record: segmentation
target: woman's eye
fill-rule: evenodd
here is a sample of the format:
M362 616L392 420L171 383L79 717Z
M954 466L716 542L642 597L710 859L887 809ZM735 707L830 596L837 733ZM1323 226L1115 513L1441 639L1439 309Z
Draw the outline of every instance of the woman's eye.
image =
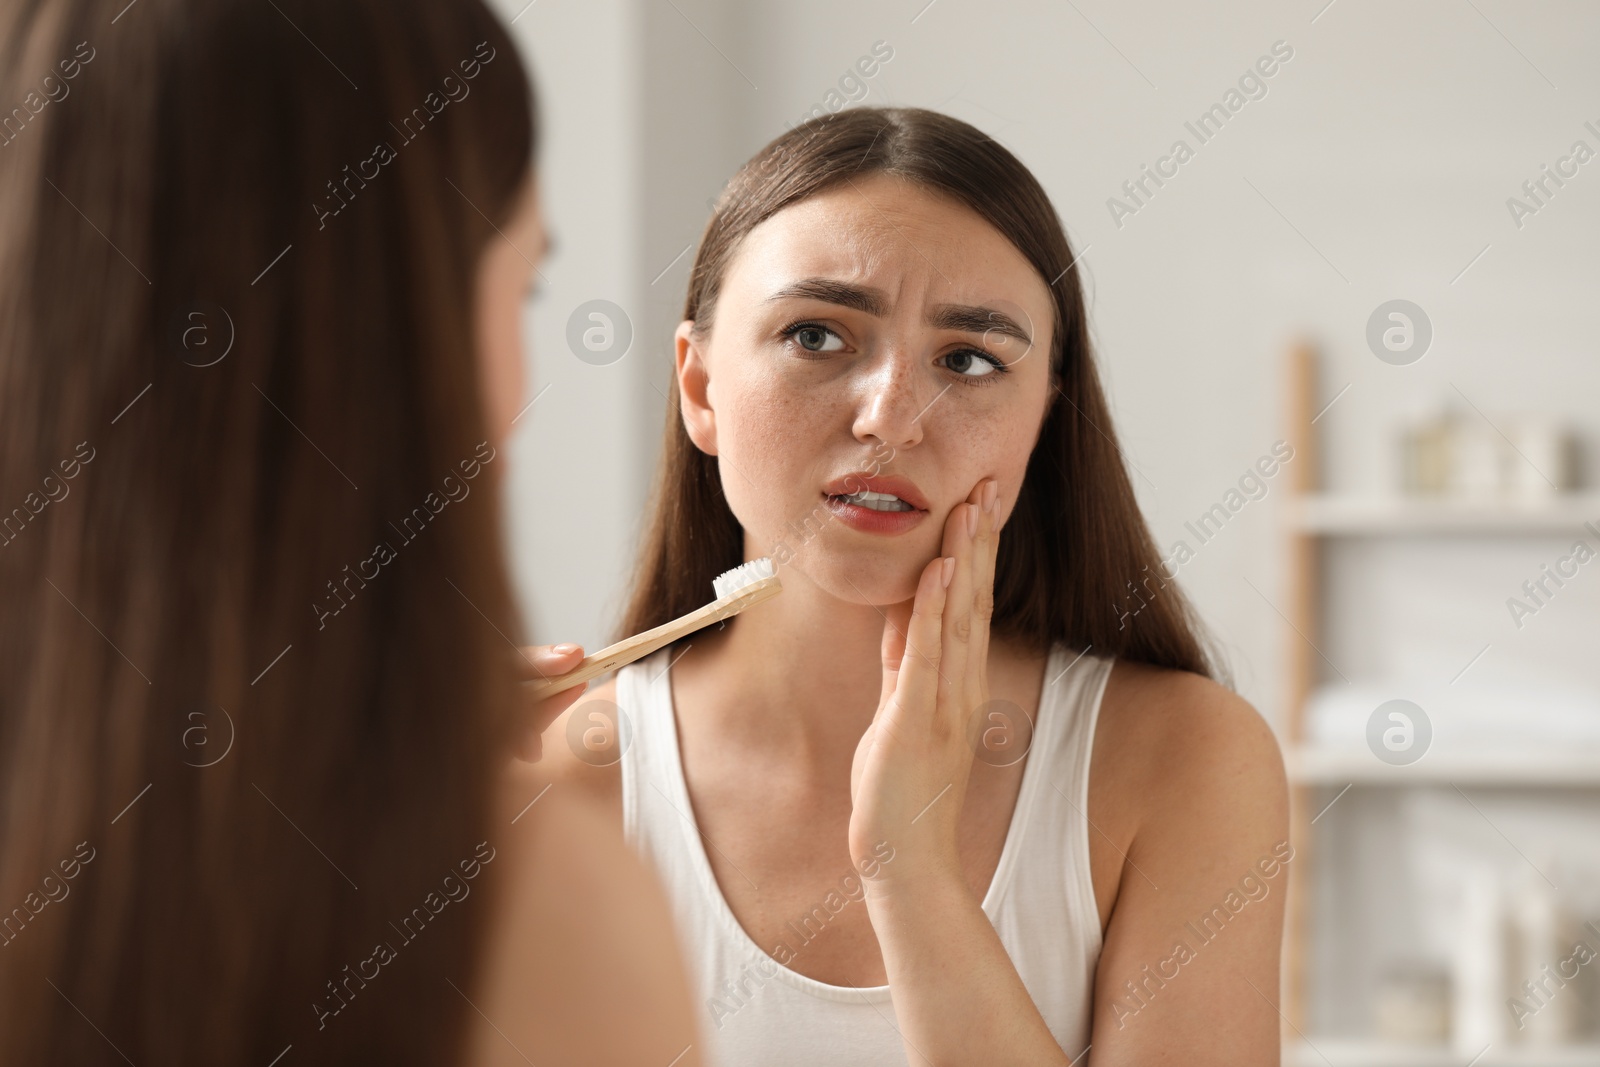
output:
M990 355L969 349L951 352L946 358L949 368L962 376L977 377L985 377L1004 372L1004 367Z
M844 347L842 339L833 331L825 327L809 323L801 323L786 329L784 333L798 343L803 349L813 352L836 351Z

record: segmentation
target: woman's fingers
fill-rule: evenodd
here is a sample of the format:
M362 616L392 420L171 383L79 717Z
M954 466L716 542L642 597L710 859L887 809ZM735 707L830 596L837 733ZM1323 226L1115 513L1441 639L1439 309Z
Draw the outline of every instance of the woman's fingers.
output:
M513 738L513 754L519 759L536 763L542 756L541 736L554 720L582 696L586 687L579 684L542 700L530 702L531 714ZM558 645L528 646L521 649L516 661L523 681L533 681L565 674L576 668L583 660L583 648L577 644L563 643Z
M954 507L945 529L944 554L957 560L947 598L943 632L945 652L942 667L944 685L941 691L949 715L958 715L968 696L967 676L973 652L971 602L974 578L974 535L979 517L977 503L983 482L969 494L967 501Z
M947 652L944 673L947 714L955 721L964 722L986 699L987 658L993 598L994 520L999 483L987 476L974 486L966 502L952 510L961 514L962 521L948 524L946 532L946 552L958 560L947 603L945 626Z
M993 587L999 536L998 482L990 479L979 487L979 519L973 555L971 610L971 647L975 650L976 662L973 677L978 686L976 698L981 700L987 691L987 652L994 599Z
M966 501L952 508L944 524L941 556L924 567L908 618L900 613L907 609L896 605L887 616L882 649L883 675L880 708L893 693L902 708L925 708L934 716L943 715L952 726L959 726L984 698L989 621L992 609L997 482L986 477L973 488Z
M911 614L912 604L897 604L889 605L885 612L885 623L881 645L882 680L878 708L883 708L896 693L899 670L906 651L906 633Z
M524 681L529 681L552 677L569 672L583 659L583 650L581 645L570 643L528 646L521 649L517 662Z
M904 710L934 707L938 699L941 667L943 616L947 594L947 581L954 566L947 557L942 556L929 562L921 573L910 616L905 627L905 648L895 680L895 703Z

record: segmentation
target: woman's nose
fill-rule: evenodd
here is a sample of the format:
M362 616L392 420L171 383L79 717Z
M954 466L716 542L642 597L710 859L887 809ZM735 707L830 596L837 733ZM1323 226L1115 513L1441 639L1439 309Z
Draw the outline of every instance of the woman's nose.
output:
M853 431L858 438L875 437L896 448L912 447L921 441L923 433L923 418L937 394L919 374L913 360L898 354L885 353L864 384Z

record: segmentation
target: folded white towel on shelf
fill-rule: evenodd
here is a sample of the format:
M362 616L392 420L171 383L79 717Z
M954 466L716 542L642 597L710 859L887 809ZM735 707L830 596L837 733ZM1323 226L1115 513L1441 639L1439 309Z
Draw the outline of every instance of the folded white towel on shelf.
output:
M1367 724L1375 710L1388 701L1402 698L1420 707L1429 719L1434 747L1455 750L1482 749L1539 749L1600 744L1600 693L1534 687L1454 689L1444 685L1384 684L1337 684L1320 687L1309 699L1305 719L1307 744L1341 748L1366 746Z

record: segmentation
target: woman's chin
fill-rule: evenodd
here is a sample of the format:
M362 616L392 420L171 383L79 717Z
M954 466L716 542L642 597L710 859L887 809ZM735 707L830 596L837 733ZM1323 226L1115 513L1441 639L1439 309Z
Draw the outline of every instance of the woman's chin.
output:
M888 566L879 561L832 558L819 566L806 567L804 572L809 580L820 589L844 602L863 605L883 606L900 603L914 598L920 570L899 565Z

